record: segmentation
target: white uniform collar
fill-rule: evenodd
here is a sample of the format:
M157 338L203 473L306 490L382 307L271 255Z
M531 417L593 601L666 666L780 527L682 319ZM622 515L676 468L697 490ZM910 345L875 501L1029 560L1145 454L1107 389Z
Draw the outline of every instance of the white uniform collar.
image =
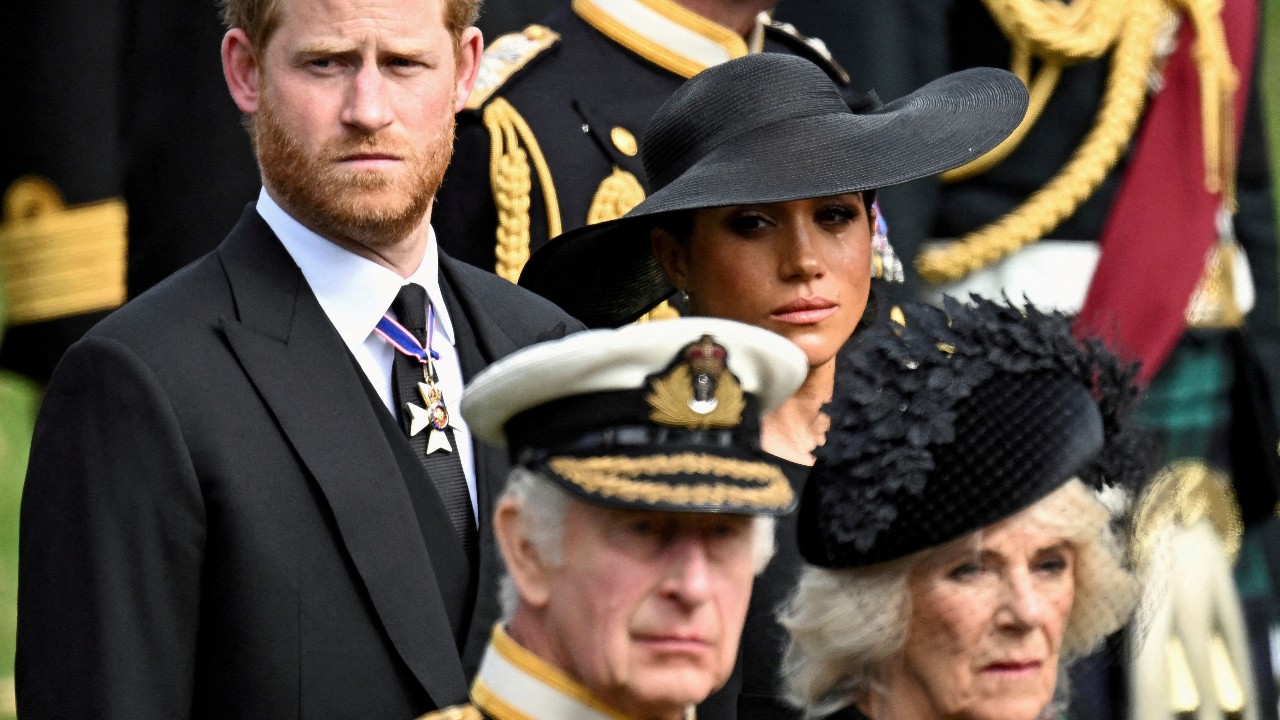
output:
M354 253L326 239L307 228L281 208L263 188L255 208L284 246L299 268L326 315L334 325L346 345L353 351L366 340L403 285L412 282L423 286L438 315L446 341L453 345L454 332L439 284L439 260L434 230L429 228L428 242L422 263L412 276L406 280L389 268Z
M707 68L763 49L764 25L769 22L768 14L761 13L747 42L736 32L679 5L673 0L573 0L573 10L588 23L606 36L644 58L680 76L688 78Z
M481 665L471 689L471 701L486 715L497 720L629 720L626 716L595 698L587 689L561 671L542 660L518 644L498 625L494 630Z

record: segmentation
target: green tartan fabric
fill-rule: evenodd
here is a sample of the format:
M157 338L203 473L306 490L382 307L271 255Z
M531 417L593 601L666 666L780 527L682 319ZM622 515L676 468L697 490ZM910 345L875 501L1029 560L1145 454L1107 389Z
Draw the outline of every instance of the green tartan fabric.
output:
M1271 579L1265 556L1264 537L1259 528L1250 528L1244 532L1239 556L1234 569L1234 575L1239 595L1245 600L1269 598L1271 594ZM1280 617L1273 617L1271 622L1276 622Z
M1211 457L1216 441L1227 432L1231 414L1230 392L1233 380L1233 368L1222 342L1181 342L1154 379L1140 409L1141 420L1155 431L1164 449L1163 459L1166 463L1179 458L1201 458L1220 466L1224 458Z

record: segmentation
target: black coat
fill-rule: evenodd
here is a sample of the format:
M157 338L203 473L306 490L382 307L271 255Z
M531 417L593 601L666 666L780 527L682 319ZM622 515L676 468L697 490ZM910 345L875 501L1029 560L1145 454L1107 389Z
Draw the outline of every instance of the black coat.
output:
M789 642L789 636L777 619L792 595L804 565L797 541L797 514L793 513L777 518L775 530L775 553L767 567L755 580L741 640L738 665L726 688L712 697L699 712L699 718L733 717L739 720L800 720L804 714L785 699L785 687L781 673L781 663ZM780 464L797 498L801 496L811 468L776 457L774 461ZM727 696L733 697L730 711L720 710Z
M518 30L531 23L538 22L553 8L558 4L558 0L484 0L476 25L482 30L486 44L491 39L506 33Z
M327 717L407 717L466 700L468 684L497 616L498 559L488 522L481 520L480 602L473 606L465 558L437 496L411 490L431 483L403 439L282 245L252 207L219 248L108 318L72 347L54 374L38 421L22 507L17 670L18 701L24 718ZM464 377L523 346L572 332L580 326L548 304L490 275L440 255L440 280L454 323ZM488 518L508 467L505 453L477 442L475 454L479 516Z

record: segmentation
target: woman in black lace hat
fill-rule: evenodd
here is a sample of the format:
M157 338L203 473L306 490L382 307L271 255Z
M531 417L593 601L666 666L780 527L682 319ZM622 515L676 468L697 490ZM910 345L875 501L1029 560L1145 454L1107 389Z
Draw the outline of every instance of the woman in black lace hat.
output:
M685 294L689 312L733 319L769 329L795 342L807 355L811 372L798 393L767 418L762 428L762 448L780 459L798 493L827 425L821 407L831 396L836 354L867 313L873 268L892 276L896 259L873 252L875 190L958 167L1002 141L1023 118L1028 96L1020 80L1005 71L983 68L947 76L883 107L872 95L855 112L821 69L798 57L766 53L739 58L698 74L672 95L653 116L639 146L652 194L622 218L566 233L536 252L525 268L519 283L551 299L591 327L611 327L634 321L677 291ZM737 704L738 718L785 714L777 671L785 635L772 619L774 611L790 592L800 564L795 546L793 519L778 523L778 554L756 585L742 649L742 697Z
M1127 567L1104 494L1139 485L1144 477L1144 452L1129 417L1136 399L1134 368L1122 365L1096 341L1077 342L1067 317L980 300L968 305L949 299L944 309L920 306L906 310L905 324L885 323L860 336L840 366L831 408L832 426L804 491L799 516L801 553L809 563L783 622L793 637L785 664L792 696L812 716L883 720L940 720L944 719L1035 720L1046 715L1066 663L1088 652L1127 621L1136 600L1138 583Z

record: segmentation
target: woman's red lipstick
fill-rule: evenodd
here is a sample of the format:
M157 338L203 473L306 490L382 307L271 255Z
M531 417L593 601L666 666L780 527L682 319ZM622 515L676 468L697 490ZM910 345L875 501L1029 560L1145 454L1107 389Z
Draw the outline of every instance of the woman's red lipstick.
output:
M986 672L1013 675L1018 675L1031 674L1039 671L1042 664L1038 661L1003 661L989 664L982 669Z
M777 321L792 324L815 324L825 319L831 315L838 309L838 305L833 301L820 297L798 299L776 308L771 313L771 318Z

